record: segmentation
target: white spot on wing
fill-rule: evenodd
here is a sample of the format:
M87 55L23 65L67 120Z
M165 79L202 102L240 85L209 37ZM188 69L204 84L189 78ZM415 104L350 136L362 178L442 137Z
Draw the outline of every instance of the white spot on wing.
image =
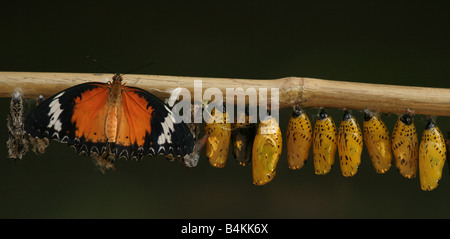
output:
M64 92L60 92L56 97L55 95L55 99L58 98L64 94L66 92L62 91Z
M64 93L63 91L56 96L55 97L49 105L50 109L49 113L46 115L50 117L50 121L48 125L46 126L49 128L54 128L57 132L61 131L62 127L62 123L59 119L59 117L63 110L61 109L61 105L59 102L59 97L63 95Z
M175 120L173 116L171 111L166 106L166 110L167 109L169 113L162 124L161 125L163 129L163 131L159 137L158 138L158 144L161 145L165 144L166 142L170 144L172 143L171 137L174 130L174 122Z

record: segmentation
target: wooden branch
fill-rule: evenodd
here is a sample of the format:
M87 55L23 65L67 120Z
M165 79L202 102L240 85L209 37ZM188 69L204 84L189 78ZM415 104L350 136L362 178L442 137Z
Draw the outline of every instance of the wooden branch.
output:
M260 80L217 78L170 76L129 74L124 76L124 82L130 86L135 86L147 90L162 99L168 98L173 89L179 87L188 89L193 99L194 93L194 80L201 80L203 93L207 88L217 88L221 90L225 101L227 88L256 88L254 89L266 88L268 93L267 99L258 99L259 101L266 100L270 103L270 88L279 88L279 108L287 108L298 104L302 107L326 107L356 109L368 109L379 112L404 113L408 108L416 114L450 116L450 89L423 87L402 86L335 81L300 77L289 77L271 80ZM35 97L41 95L48 97L74 85L93 81L106 82L111 79L112 74L68 73L7 72L0 72L0 97L10 97L14 90L20 89L26 98Z

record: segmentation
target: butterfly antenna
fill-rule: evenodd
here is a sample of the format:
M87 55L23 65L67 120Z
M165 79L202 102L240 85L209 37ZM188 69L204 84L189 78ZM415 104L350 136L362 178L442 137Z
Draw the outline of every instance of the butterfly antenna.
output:
M89 56L86 56L87 59L95 63L101 67L109 73L113 74L113 71L112 71L107 67L98 61L97 60L97 59L92 57L88 55Z
M143 65L131 70L124 73L121 75L127 74L131 74L129 73L135 72L141 69L149 66L155 64L155 62L151 62L149 63L148 63L144 65Z

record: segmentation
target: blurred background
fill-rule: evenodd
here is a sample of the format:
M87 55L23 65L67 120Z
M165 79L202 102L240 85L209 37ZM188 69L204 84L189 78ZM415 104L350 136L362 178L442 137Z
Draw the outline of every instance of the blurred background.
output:
M135 2L93 1L72 3L47 1L3 1L0 6L3 10L0 16L0 71L105 73L104 69L86 59L86 55L92 56L116 72L124 72L150 62L157 63L136 73L143 74L260 79L271 79L289 76L299 76L344 81L448 88L450 73L450 40L448 7L438 1L429 2L417 1L381 3L351 1L292 3L276 1L157 1ZM163 157L146 158L140 162L120 160L116 162L116 170L102 174L88 157L76 155L75 150L53 140L44 155L36 155L30 151L22 161L7 160L6 142L7 138L6 120L10 99L2 98L0 102L0 158L0 218L446 218L450 217L450 188L449 169L446 162L441 182L435 190L428 192L421 191L418 177L408 180L400 175L394 165L384 175L376 174L365 148L361 165L355 177L344 178L341 174L337 158L332 171L323 177L314 174L312 152L305 167L297 171L288 170L284 146L274 181L262 186L253 186L251 166L239 166L230 153L226 167L219 170L210 166L203 153L197 168L188 169L178 162L169 162ZM285 141L286 126L293 109L282 109L280 116L280 124ZM437 124L445 134L450 130L450 120L446 117L437 117ZM419 139L426 122L426 116L417 115L415 119ZM391 133L398 115L382 115ZM341 109L328 109L338 125L343 114ZM306 109L313 123L319 109ZM353 113L362 125L362 112L354 109Z

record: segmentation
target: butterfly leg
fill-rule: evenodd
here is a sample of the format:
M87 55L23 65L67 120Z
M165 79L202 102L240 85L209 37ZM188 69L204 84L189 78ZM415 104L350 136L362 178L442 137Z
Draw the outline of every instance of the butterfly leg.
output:
M102 173L104 173L108 170L115 170L115 167L113 163L115 160L115 155L112 151L111 147L111 143L107 143L107 146L105 151L100 155L98 153L94 152L92 152L91 156L94 162L98 167Z

